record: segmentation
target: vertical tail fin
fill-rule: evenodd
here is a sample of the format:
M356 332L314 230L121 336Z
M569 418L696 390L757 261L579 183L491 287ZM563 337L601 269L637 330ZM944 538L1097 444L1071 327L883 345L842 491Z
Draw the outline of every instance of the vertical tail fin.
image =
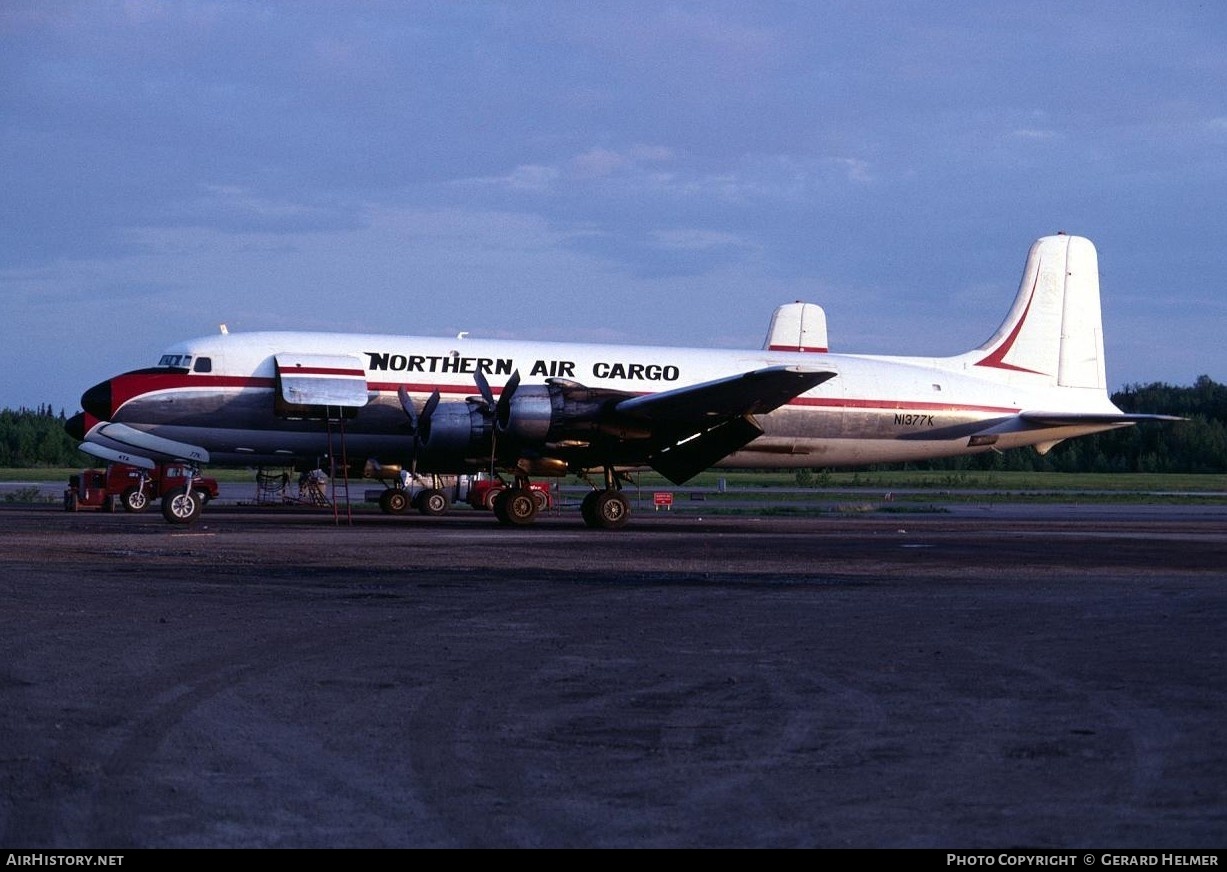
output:
M824 353L829 351L825 311L816 304L798 301L779 306L773 314L763 348L771 351L818 352Z
M1040 380L1054 386L1081 388L1106 389L1097 257L1093 244L1085 238L1060 234L1039 239L1030 249L1018 294L1005 321L985 344L967 356L980 373L1010 380Z

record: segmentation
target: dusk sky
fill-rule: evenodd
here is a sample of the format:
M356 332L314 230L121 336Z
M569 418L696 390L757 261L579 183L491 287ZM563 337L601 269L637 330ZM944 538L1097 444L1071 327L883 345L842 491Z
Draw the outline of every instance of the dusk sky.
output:
M1227 4L1215 2L581 2L260 2L256 0L4 0L0 5L0 299L0 407L50 405L74 413L82 391L112 374L155 364L162 349L181 339L229 330L303 329L758 348L776 304L804 298L827 308L832 351L950 355L983 343L1009 310L1031 241L1059 230L1090 237L1099 248L1109 385L1227 376Z

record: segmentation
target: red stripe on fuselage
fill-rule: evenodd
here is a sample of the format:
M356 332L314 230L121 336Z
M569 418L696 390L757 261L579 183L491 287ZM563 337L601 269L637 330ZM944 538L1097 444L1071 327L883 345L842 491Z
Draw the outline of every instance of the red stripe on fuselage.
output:
M189 375L178 373L157 374L141 373L116 376L110 380L112 413L130 400L148 394L163 391L186 389L266 387L273 388L274 380L270 378L243 377L239 376Z
M1016 414L1020 409L1012 407L1001 407L982 405L881 399L809 398L797 396L786 405L792 406L858 409L933 411L966 412L982 412Z

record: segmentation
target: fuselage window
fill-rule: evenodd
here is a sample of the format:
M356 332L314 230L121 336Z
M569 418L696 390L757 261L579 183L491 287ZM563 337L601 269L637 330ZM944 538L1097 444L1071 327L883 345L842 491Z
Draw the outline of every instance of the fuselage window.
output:
M192 355L188 354L167 354L162 356L159 362L159 366L165 367L182 368L191 368Z
M197 358L192 371L199 373L210 373L212 370L212 365L211 358L202 356Z

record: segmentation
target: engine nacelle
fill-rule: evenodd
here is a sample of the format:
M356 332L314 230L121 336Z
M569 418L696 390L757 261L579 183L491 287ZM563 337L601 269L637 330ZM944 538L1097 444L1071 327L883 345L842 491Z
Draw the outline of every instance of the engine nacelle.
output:
M558 389L548 385L521 386L512 398L505 411L496 423L499 433L504 434L520 444L542 444L549 438L551 429L555 423L554 401L551 395Z
M492 425L490 417L480 405L468 402L451 402L440 404L434 411L430 418L427 432L423 433L421 443L427 457L472 458L487 456L490 452Z
M522 386L517 390L496 424L500 437L520 446L531 446L583 437L599 427L601 409L609 403L614 392L592 389L562 380L551 379L544 385ZM618 394L616 398L624 398L627 394Z

